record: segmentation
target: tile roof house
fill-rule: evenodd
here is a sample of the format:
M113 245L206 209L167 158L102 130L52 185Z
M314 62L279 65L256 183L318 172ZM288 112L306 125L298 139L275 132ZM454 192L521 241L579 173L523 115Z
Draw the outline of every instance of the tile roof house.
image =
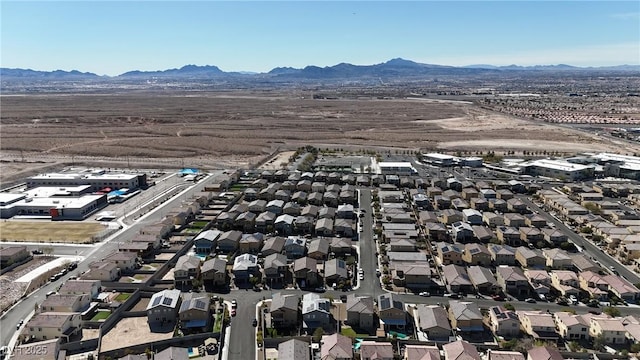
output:
M195 256L188 255L184 255L179 257L176 263L174 270L174 284L177 286L191 285L193 280L198 278L200 273L200 258Z
M148 320L147 318L148 324L168 323L172 323L176 321L180 304L180 290L175 289L171 290L163 290L153 294L146 308Z
M278 345L278 360L311 360L310 350L310 346L307 342L296 339L293 339L283 342Z
M470 244L465 244L464 251L462 258L468 265L476 265L487 266L491 265L491 255L487 248L484 245L476 243L468 243Z
M314 239L307 243L307 253L309 257L319 260L323 260L326 259L329 252L330 240L322 238Z
M537 249L531 249L527 247L521 246L516 249L516 253L515 257L517 262L524 268L544 268L546 264L546 259L543 255L541 251Z
M100 292L101 288L101 280L68 280L61 286L58 292L60 294L89 294L92 299L96 298Z
M321 343L320 360L349 360L353 359L353 346L351 338L337 333L336 334L323 336Z
M282 253L285 243L285 237L275 236L277 237L270 237L265 240L262 247L261 251L263 256L268 256L275 253Z
M212 250L216 248L217 240L222 233L221 231L217 230L205 230L196 236L194 240L195 245L196 249L196 253L201 254L209 254Z
M394 356L393 345L387 342L363 341L360 346L360 360L393 360Z
M274 225L275 230L281 235L289 235L293 233L294 229L294 224L297 217L287 214L283 214L278 216L275 220Z
M202 280L206 283L210 283L214 286L221 286L226 285L228 280L228 276L226 271L227 261L216 257L217 258L212 258L206 261L202 264L201 271Z
M218 244L217 244L219 252L228 253L234 251L238 248L239 242L241 238L242 234L240 231L233 230L222 233L218 239Z
M236 282L241 281L248 281L251 276L257 273L258 269L258 257L254 255L250 254L244 254L237 256L234 260L232 271Z
M625 279L620 278L619 276L611 275L607 275L602 278L609 284L609 291L610 291L620 298L628 302L637 302L640 298L640 290L634 285Z
M443 265L455 264L456 265L463 265L464 263L462 259L463 253L463 249L455 244L441 242L437 244L437 250L438 258L439 262Z
M153 360L188 360L189 356L188 349L180 347L171 346L159 352L158 352L153 355ZM143 354L145 360L148 358Z
M198 329L205 330L209 324L210 314L210 296L205 293L181 293L182 299L178 313L182 329Z
M255 222L255 226L256 230L265 233L269 232L274 229L275 224L275 220L277 216L276 214L271 212L266 211L261 213L256 217Z
M263 267L266 279L271 285L274 281L279 283L283 281L287 272L289 268L286 255L281 254L277 253L273 253L264 258L264 263Z
M459 340L451 343L448 343L442 346L443 351L445 360L481 360L480 356L475 346L463 340Z
M294 236L290 236L286 238L284 247L287 257L291 259L296 259L304 256L307 249L306 244L307 240L305 238Z
M324 262L324 272L325 280L329 283L337 283L348 279L348 274L346 262L341 259L335 258Z
M317 328L325 328L329 326L331 319L331 302L329 299L322 297L316 293L308 293L303 295L302 304L302 313L303 327L310 335Z
M487 360L525 360L525 357L522 353L514 351L507 351L493 350L489 349L487 352Z
M623 344L626 340L626 330L620 318L615 318L591 317L589 331L589 335L593 338L600 336L604 337L605 343L608 344Z
M462 332L480 332L484 331L483 320L483 316L477 304L472 302L453 300L449 300L449 320L450 318L452 328Z
M29 336L36 340L49 340L57 338L62 338L68 342L71 336L77 333L81 328L81 318L80 313L72 312L42 312L34 315L27 323L25 327L24 335Z
M520 321L517 315L514 311L507 310L501 306L494 306L489 308L489 312L490 326L492 331L495 335L510 338L519 336L520 332Z
M392 270L392 280L395 285L405 287L412 289L416 289L427 288L431 286L431 269L428 264L416 263L394 263L390 267Z
M592 299L595 299L601 301L606 301L608 298L608 290L609 284L605 281L603 277L596 272L590 271L586 271L578 273L578 280L580 289L586 291Z
M572 264L572 258L568 255L566 251L556 248L551 249L544 249L543 254L546 259L546 266L555 269L567 269L571 268Z
M499 292L500 288L495 277L489 268L479 266L470 266L467 270L468 276L471 282L475 288L478 293L487 294L494 294Z
M524 274L533 290L537 295L547 295L550 291L551 282L551 278L547 271L543 270L525 270Z
M257 253L261 248L263 243L264 235L258 232L257 233L247 234L243 234L240 239L238 243L239 247L239 253Z
M588 257L586 255L579 253L581 254L574 254L570 255L572 262L573 267L577 272L592 271L597 272L602 268Z
M272 300L270 308L271 319L273 327L286 327L295 326L298 322L298 312L299 298L295 295L290 294L285 296L281 293L277 293L272 296Z
M573 295L578 296L579 292L578 285L579 287L578 278L576 273L572 271L562 270L555 270L551 272L551 283L553 288L554 288L564 296L568 296Z
M515 260L515 249L510 246L506 245L491 245L488 247L490 254L491 252L493 262L496 266L501 265L515 265L516 261Z
M496 268L496 276L497 282L502 288L505 293L508 293L518 297L527 296L529 293L529 285L528 280L525 276L521 268L510 266L500 266Z
M317 260L307 257L303 257L295 260L293 266L294 276L296 280L301 283L301 287L306 287L313 286L318 283L320 279L317 268Z
M386 293L378 296L378 312L381 322L385 324L385 326L391 326L404 327L407 322L407 316L404 305L404 302L398 297L393 294Z
M66 295L58 294L54 294L45 299L40 306L42 312L82 312L88 309L90 302L90 298L89 294Z
M562 360L564 359L557 349L553 347L546 346L542 347L534 347L527 351L527 360Z
M373 298L369 296L356 296L352 294L348 296L346 305L347 317L346 324L365 330L372 330L374 326L374 315L375 315Z
M89 271L82 274L80 278L86 280L97 280L102 281L109 282L117 280L120 276L120 270L115 264L111 262L101 261L97 261L89 264Z
M584 340L589 338L589 331L591 314L576 315L566 312L557 312L553 314L555 320L559 335L567 341L574 340Z
M440 360L440 352L437 346L417 345L405 345L405 350L403 360Z
M439 339L440 340L447 340L451 334L451 327L449 322L447 310L441 306L433 305L418 304L416 307L417 317L417 325L422 332L426 335L429 340Z
M447 289L452 293L469 293L473 292L473 284L470 279L465 268L461 266L450 264L452 265L447 265L442 268L442 274L444 279L446 283Z
M556 332L556 325L553 316L547 312L537 311L518 311L517 313L524 331L535 339L550 340L558 340L558 335Z

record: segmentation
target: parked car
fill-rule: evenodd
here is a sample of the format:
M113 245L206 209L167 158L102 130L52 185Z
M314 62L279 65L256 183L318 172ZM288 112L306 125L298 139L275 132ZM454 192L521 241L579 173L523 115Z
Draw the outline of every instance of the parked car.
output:
M78 264L77 262L71 262L68 267L69 270L73 270L77 268Z
M20 328L23 324L24 323L24 319L20 319L16 327L16 329L20 329Z
M32 254L34 255L38 255L43 254L43 251L38 249L34 249L36 250L32 250Z
M323 287L318 287L314 289L315 292L319 292L322 293L326 291L327 290Z
M236 309L234 309L236 308L232 309L230 314L231 314L232 317L235 317L236 315Z
M48 297L57 293L54 291L50 291L46 293L46 297Z
M524 302L531 303L536 303L536 300L532 298L528 298L524 300L526 301Z
M237 300L235 299L233 299L231 303L232 305L232 309L236 309L237 307Z
M430 296L430 293L428 292L421 292L420 291L419 296L428 297Z
M255 327L257 326L257 319L254 318L252 322L252 326Z
M361 273L359 275L359 280L364 280L364 275L365 274Z

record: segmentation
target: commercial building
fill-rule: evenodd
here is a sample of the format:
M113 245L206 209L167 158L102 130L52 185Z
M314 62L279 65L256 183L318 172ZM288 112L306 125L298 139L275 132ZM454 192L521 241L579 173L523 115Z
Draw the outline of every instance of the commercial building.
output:
M437 153L428 153L426 154L422 154L422 159L427 162L433 165L440 166L453 166L454 164L454 157L449 155Z
M146 174L109 173L103 169L97 170L89 170L85 172L75 173L49 173L37 175L27 178L26 182L27 188L46 186L67 186L90 185L92 191L99 191L109 187L111 190L127 188L131 190L141 188L145 188L147 184Z
M414 175L418 173L417 171L410 162L380 162L377 164L379 169L378 173L384 175L388 174L409 175Z
M547 177L573 181L585 179L593 178L594 174L594 167L592 166L572 163L562 160L540 159L528 163L522 164L525 174L536 176L543 176Z

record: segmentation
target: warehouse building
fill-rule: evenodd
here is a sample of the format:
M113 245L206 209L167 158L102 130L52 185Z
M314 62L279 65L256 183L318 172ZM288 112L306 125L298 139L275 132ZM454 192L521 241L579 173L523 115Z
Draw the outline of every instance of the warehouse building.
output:
M28 188L51 186L61 187L89 185L91 191L99 191L108 188L111 190L126 188L131 190L147 187L147 181L146 174L108 173L104 170L93 170L91 171L76 173L51 173L41 174L27 178L26 183Z
M594 167L592 166L572 163L562 160L541 159L521 164L525 174L536 176L543 176L547 177L573 181L593 178L594 174Z

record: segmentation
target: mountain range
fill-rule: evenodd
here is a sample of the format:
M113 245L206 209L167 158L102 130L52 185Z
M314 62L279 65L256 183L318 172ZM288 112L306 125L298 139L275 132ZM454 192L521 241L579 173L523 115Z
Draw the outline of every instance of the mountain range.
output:
M134 70L112 77L74 70L39 71L28 69L22 69L0 68L0 75L3 80L84 80L115 79L125 80L160 79L205 79L227 77L253 77L283 79L337 79L382 78L453 75L473 75L520 71L634 71L640 71L640 65L624 65L604 67L578 67L564 64L552 65L518 66L519 65L498 66L480 64L459 67L418 63L413 61L400 58L395 58L383 63L371 65L355 65L347 63L342 63L329 67L307 66L301 69L289 67L277 67L266 73L240 72L225 72L216 66L210 65L201 66L195 65L187 65L180 68L154 71L146 71Z

